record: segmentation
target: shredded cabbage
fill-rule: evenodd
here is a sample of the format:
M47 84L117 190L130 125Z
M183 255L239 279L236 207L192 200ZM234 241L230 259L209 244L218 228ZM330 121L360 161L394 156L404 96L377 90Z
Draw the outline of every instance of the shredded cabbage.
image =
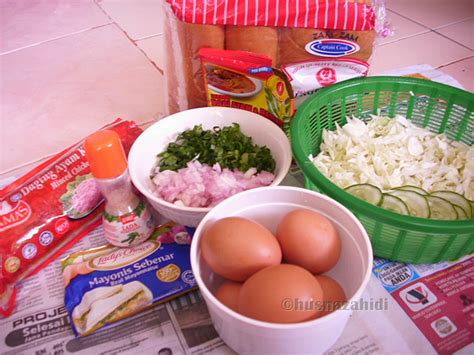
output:
M474 148L461 142L457 142L447 138L444 134L437 134L415 125L402 116L398 115L393 119L381 116L374 116L366 123L356 118L349 119L343 127L337 125L334 131L323 130L321 151L315 158L309 157L320 171L336 184L343 188L353 184L368 183L385 190L405 185L412 185L420 187L428 192L436 190L447 190L456 192L463 195L470 200L474 200Z

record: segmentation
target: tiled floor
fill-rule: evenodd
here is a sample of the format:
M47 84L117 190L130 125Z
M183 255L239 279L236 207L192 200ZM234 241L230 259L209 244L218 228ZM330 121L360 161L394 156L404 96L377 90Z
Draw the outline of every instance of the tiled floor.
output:
M387 17L394 31L394 35L380 41L372 62L371 75L409 65L422 64L429 64L450 74L462 84L467 90L474 91L474 81L472 61L474 54L473 38L474 34L474 2L470 0L386 0L387 12Z
M31 1L0 0L0 7L0 111L0 179L13 175L20 175L44 159L119 116L145 124L164 116L163 95L163 32L162 0L55 0ZM372 60L371 75L414 64L427 64L440 69L457 79L467 89L474 92L474 0L386 0L388 17L394 31L394 36L380 40Z

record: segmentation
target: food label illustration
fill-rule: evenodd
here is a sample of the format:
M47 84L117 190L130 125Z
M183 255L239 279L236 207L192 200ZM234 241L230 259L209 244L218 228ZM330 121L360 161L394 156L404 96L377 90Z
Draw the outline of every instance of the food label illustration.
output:
M79 219L84 217L89 214L98 207L103 200L103 198L97 183L91 174L84 175L80 175L76 176L75 180L67 184L66 191L60 198L60 200L64 206L64 210L67 216L72 219Z
M288 77L293 88L295 97L307 95L312 93L316 90L334 83L353 78L367 75L369 64L361 60L350 58L338 58L324 59L315 57L314 59L288 65L282 66L283 70Z
M190 243L161 242L160 237L166 234L166 239L178 240L170 234L185 234L185 230L177 227L185 228L169 221L155 229L150 239L136 246L123 248L109 245L78 252L70 255L62 261L62 272L65 288L65 303L75 335L87 335L98 329L134 314L154 304L166 301L196 288L196 284L190 263ZM9 260L10 268L15 268L16 260ZM187 240L192 237L188 234Z
M146 240L149 236L154 228L153 218L147 206L141 201L136 208L132 212L119 216L115 216L105 212L103 219L104 231L106 239L110 241L113 245L122 246L131 246L139 244Z
M271 58L247 52L230 50L221 50L209 48L201 48L200 53L204 77L208 106L217 106L237 108L257 113L269 119L282 127L288 124L294 113L294 100L292 88L287 78L280 70L273 68Z

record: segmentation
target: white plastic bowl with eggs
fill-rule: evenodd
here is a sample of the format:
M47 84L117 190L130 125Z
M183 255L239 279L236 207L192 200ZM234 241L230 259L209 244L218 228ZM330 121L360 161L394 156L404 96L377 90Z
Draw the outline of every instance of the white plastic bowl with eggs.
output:
M221 338L236 352L245 354L279 353L321 353L329 349L341 335L351 313L351 309L338 309L331 313L315 319L296 323L276 323L262 321L250 318L224 305L215 295L217 289L225 282L224 278L214 273L204 259L202 251L203 237L215 222L231 216L247 218L262 225L275 234L279 221L290 212L299 209L306 209L317 212L327 218L336 227L341 243L339 261L325 274L337 280L344 290L348 304L359 300L370 278L373 256L370 241L365 230L355 216L345 207L336 201L324 195L303 188L283 186L257 188L242 192L227 199L216 206L207 214L196 229L191 248L191 264L197 283L209 310L214 325Z

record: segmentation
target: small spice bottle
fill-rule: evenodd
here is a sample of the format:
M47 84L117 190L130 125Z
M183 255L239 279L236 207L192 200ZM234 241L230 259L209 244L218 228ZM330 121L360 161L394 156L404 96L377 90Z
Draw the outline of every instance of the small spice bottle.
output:
M137 245L148 239L155 227L153 217L147 204L144 199L134 192L129 175L125 153L118 134L110 130L102 130L87 138L84 145L87 158L89 162L92 175L94 176L105 199L105 210L103 216L103 224L105 237L110 244L121 247L127 247Z

